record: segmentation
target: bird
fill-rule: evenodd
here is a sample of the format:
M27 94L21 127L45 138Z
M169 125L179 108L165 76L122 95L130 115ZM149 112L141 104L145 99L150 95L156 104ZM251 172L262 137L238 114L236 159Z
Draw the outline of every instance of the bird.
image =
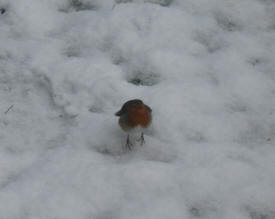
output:
M128 134L132 131L137 130L141 130L141 135L139 140L141 147L145 142L144 137L143 130L149 127L151 123L152 119L152 110L148 105L144 104L142 100L138 99L134 99L128 101L124 103L119 111L114 114L119 117L119 121L118 122L122 130L128 133L127 136L126 143L126 147L131 150L130 134Z

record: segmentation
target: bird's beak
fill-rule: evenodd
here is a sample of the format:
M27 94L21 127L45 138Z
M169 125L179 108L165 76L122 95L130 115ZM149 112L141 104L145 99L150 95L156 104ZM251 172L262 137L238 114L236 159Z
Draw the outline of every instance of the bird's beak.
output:
M121 116L121 111L119 111L115 113L115 116Z

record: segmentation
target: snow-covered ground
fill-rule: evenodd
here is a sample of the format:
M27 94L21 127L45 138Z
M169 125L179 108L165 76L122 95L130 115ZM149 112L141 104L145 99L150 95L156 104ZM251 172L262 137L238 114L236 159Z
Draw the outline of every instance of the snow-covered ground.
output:
M0 219L190 219L275 219L275 20L275 0L88 0L0 0ZM124 148L126 134L122 132L117 123L118 118L114 116L124 102L134 98L140 98L153 109L153 123L145 136L146 144L141 148L137 143L131 152Z

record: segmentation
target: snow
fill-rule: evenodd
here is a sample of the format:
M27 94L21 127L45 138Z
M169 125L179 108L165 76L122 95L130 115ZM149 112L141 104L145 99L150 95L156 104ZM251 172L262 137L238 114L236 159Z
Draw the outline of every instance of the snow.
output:
M231 0L225 1L209 0L81 0L0 0L0 202L0 218L7 219L130 219L150 218L195 219L275 219L275 162L275 103L274 99L275 87L275 2L271 0ZM126 134L118 127L118 118L114 116L124 102L138 97L153 109L153 123L145 134L146 144L141 148L137 142L131 151L125 149Z

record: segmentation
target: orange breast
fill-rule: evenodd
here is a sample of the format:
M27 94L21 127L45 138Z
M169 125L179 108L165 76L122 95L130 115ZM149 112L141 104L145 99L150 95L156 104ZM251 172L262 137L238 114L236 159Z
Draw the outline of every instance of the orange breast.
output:
M137 109L135 108L129 110L129 121L128 121L130 126L135 127L139 125L145 128L150 124L152 118L150 113L148 113L147 108L143 105L142 107Z

